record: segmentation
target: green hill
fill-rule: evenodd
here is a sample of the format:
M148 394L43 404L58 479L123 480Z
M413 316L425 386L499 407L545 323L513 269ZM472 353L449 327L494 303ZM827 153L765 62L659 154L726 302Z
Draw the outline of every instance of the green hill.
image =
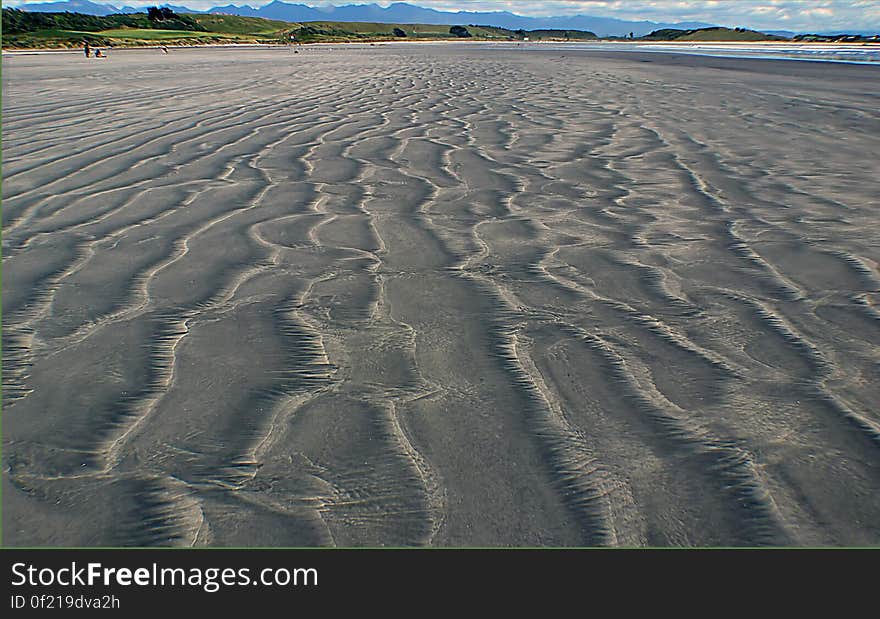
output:
M691 30L667 29L656 30L640 38L643 41L707 42L743 42L788 40L782 37L742 28L711 27Z
M599 39L594 32L575 30L543 29L529 31L525 34L533 41L538 40L567 41L589 41Z
M170 11L160 18L149 18L147 13L117 14L105 16L98 16L67 12L56 13L27 12L16 9L2 8L2 26L4 35L11 35L49 30L59 30L95 32L119 28L146 29L169 29L189 31L205 31L191 16L174 14Z
M309 22L298 25L292 32L296 41L306 42L360 40L418 39L442 39L457 38L450 31L450 25L365 23L353 22ZM513 32L500 28L481 26L466 26L472 38L483 40L506 40L512 38Z
M293 26L285 22L246 17L191 14L173 14L150 18L147 13L95 16L76 13L41 13L2 8L3 48L63 48L78 47L86 41L93 45L111 46L138 46L164 44L197 44L243 42L278 42L278 33Z
M191 19L207 31L215 33L246 35L260 35L273 34L290 28L292 24L286 22L259 18L228 15L202 14L188 14Z

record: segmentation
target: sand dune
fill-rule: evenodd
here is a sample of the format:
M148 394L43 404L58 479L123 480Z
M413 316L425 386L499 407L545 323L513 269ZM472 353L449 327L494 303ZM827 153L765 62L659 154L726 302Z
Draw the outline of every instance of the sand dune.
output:
M880 229L877 218L878 84L875 67L668 55L400 45L387 47L239 50L118 51L102 63L71 55L3 57L3 543L10 545L462 546L873 545L880 543Z

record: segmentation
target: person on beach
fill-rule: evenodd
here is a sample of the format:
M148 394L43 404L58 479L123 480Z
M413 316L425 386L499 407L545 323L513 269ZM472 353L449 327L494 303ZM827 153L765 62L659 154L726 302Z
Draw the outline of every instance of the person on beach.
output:
M100 49L96 49L94 54L95 58L101 58L106 57L101 51Z
M88 41L84 41L84 49L85 57L88 58L90 57L90 46Z

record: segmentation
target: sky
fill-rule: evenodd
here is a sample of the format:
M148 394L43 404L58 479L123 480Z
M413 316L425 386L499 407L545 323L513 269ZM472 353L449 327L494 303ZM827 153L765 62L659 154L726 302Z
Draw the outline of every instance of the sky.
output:
M464 10L475 11L508 11L522 15L539 16L582 14L630 20L646 20L661 22L699 21L734 27L739 26L768 30L823 31L838 29L866 30L880 29L880 0L408 0L410 4L450 11ZM146 6L162 3L185 6L201 10L224 4L248 5L258 7L267 4L269 0L129 0L92 1L117 6ZM372 0L284 0L291 3L299 3L314 6L321 5L368 4ZM13 6L32 3L32 0L13 0L3 5ZM390 1L374 0L378 4L387 6Z

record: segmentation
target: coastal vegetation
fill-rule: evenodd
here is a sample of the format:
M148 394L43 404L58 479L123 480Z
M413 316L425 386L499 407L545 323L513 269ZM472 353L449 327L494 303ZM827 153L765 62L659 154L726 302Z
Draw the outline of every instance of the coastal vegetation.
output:
M71 12L55 13L28 12L12 8L2 8L3 48L75 48L87 41L93 45L132 47L151 45L195 45L233 43L276 44L366 42L400 40L439 40L462 39L482 41L545 41L578 42L599 40L596 34L588 31L555 29L515 30L486 25L401 24L358 22L306 22L300 23L224 14L179 14L166 7L150 7L143 13L97 16ZM631 40L645 42L740 42L787 41L786 37L743 28L708 27L697 29L659 29L641 37L610 37L609 40ZM808 42L867 42L878 38L847 35L798 35L790 40Z
M484 41L595 40L597 36L592 32L573 30L515 30L483 25L396 24L356 22L317 22L295 23L260 18L218 14L177 14L167 8L151 7L144 13L97 16L75 13L41 13L2 8L3 48L75 48L87 41L93 45L128 47L151 45L193 45L227 43L269 43L364 42L396 40L443 40L461 38Z
M707 42L746 42L769 41L779 41L788 40L784 37L743 28L710 27L706 28L688 30L672 29L662 29L654 31L638 39L645 41Z

